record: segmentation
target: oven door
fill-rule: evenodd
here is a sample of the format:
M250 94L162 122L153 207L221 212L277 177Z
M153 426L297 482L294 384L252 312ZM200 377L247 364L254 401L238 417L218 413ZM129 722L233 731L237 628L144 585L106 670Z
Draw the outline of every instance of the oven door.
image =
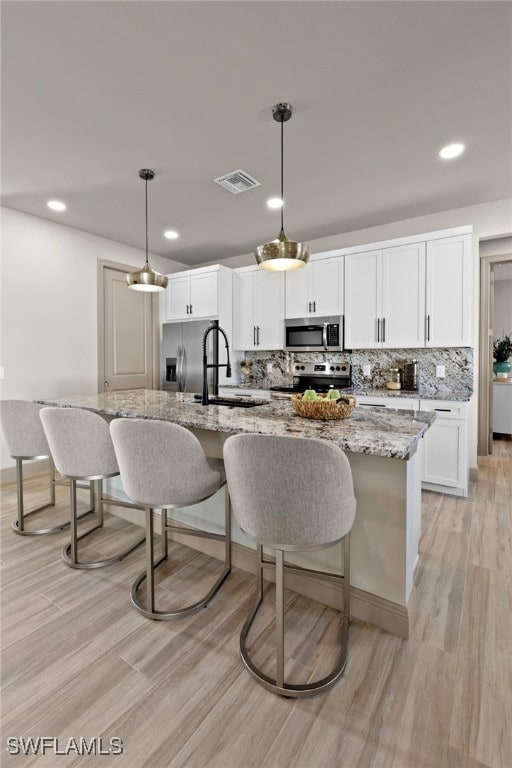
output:
M325 317L316 319L312 323L311 318L287 320L285 328L285 347L286 351L303 352L342 351L341 343L335 345L329 344L328 331L329 326L338 324L340 332L342 328L342 318L338 317ZM338 335L340 342L343 337L341 331Z

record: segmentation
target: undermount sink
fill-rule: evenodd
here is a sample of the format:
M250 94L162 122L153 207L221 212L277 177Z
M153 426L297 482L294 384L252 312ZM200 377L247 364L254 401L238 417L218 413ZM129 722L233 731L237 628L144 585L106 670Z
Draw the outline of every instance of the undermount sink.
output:
M250 408L266 404L266 401L256 401L242 400L235 398L224 398L210 397L208 401L208 405L214 405L230 407ZM193 397L195 398L189 402L196 404L201 405L201 396L200 395Z

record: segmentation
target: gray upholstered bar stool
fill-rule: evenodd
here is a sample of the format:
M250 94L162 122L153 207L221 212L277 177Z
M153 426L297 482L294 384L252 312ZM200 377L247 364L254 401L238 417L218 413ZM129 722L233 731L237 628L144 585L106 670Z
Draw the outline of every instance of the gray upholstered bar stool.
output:
M136 609L148 618L160 620L172 619L193 612L206 605L216 593L231 570L231 535L229 498L226 491L225 506L225 526L224 535L167 521L167 510L175 508L183 508L194 505L211 497L226 484L222 460L206 458L201 445L195 436L187 429L168 422L138 419L118 419L111 422L111 432L124 488L131 499L146 509L146 569L134 582L131 593L132 602ZM158 610L155 605L155 572L157 567L168 559L167 531L216 540L224 542L224 562L222 571L206 594L189 605L169 611ZM153 509L161 509L161 529L162 549L161 556L154 562ZM138 590L146 580L146 604L144 604Z
M105 501L109 504L126 507L135 506L127 502L117 502L111 499L105 499L103 492L103 480L120 474L110 435L109 426L105 419L98 414L80 408L48 407L40 410L40 416L55 464L59 472L70 481L71 529L71 542L64 547L62 556L65 563L75 569L89 569L107 566L124 558L145 541L141 538L120 553L102 560L92 561L78 561L78 542L95 531L103 527L104 518L103 505ZM97 522L94 526L79 536L77 530L77 510L76 487L79 480L88 480L94 485Z
M243 627L240 638L241 657L250 673L266 688L276 693L290 697L306 696L327 690L340 678L346 665L350 616L350 569L349 534L354 520L356 503L353 491L352 474L347 457L336 445L321 440L248 434L231 436L224 445L224 459L229 490L234 514L245 534L257 544L257 600ZM343 583L343 605L339 657L333 670L320 680L300 684L286 683L284 671L284 571L310 574ZM276 581L276 675L274 679L253 664L247 649L247 636L263 599L263 567L275 568ZM284 564L284 553L323 549L343 541L343 576L326 573ZM275 550L275 562L263 559L263 546Z
M19 400L5 400L0 403L0 418L3 435L10 454L16 463L17 495L17 519L12 523L12 528L17 534L31 536L55 533L69 526L71 522L67 521L49 527L26 529L25 524L26 518L50 507L55 507L55 485L68 483L55 478L55 468L48 443L40 419L40 411L44 406L29 401ZM50 501L35 509L25 512L24 504L23 461L48 459L50 468ZM92 488L89 484L91 508L82 514L81 518L94 512L94 497Z

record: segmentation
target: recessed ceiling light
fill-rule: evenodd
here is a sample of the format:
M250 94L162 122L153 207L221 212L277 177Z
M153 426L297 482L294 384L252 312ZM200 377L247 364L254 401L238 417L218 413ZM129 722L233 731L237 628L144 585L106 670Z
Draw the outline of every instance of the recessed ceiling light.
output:
M173 230L168 230L164 232L164 235L167 239L172 240L177 239L179 235L177 234L179 233Z
M443 159L452 159L462 154L465 150L465 145L462 143L453 143L442 148L439 153L439 157Z
M62 211L66 210L67 206L62 202L57 200L51 200L47 202L47 207L55 211Z
M269 208L276 209L281 208L283 204L283 202L281 198L271 198L267 200L267 205Z

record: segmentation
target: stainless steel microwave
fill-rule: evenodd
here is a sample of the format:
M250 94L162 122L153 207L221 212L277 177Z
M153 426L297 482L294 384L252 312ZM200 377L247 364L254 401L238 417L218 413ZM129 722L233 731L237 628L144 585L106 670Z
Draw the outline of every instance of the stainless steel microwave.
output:
M341 351L343 347L343 317L334 317L291 319L285 320L285 347L286 351L303 352L318 352Z

